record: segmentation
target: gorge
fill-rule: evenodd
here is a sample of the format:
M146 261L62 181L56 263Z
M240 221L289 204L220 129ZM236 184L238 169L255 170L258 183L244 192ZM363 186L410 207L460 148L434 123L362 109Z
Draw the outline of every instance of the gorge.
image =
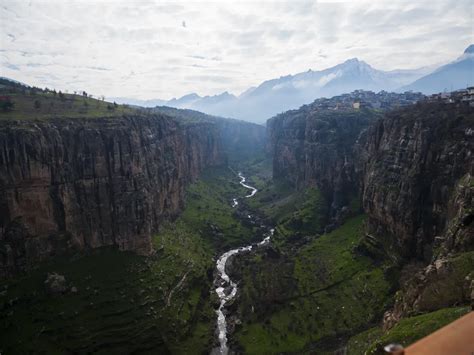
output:
M356 354L379 352L384 344L395 340L406 345L467 312L472 301L474 271L473 175L474 109L465 102L420 101L404 107L356 108L338 103L336 110L319 101L275 116L264 126L211 116L194 111L159 107L148 109L117 106L72 94L60 99L48 92L25 93L15 84L7 89L17 104L15 111L0 114L0 302L1 352L96 353L331 353L338 350ZM38 97L44 103L34 112L29 111Z
M131 250L145 255L152 253L151 236L165 220L175 217L183 209L185 188L190 182L195 181L204 168L224 163L227 151L244 139L257 147L263 143L263 127L243 122L222 119L217 123L209 119L198 122L186 122L184 117L174 118L158 113L151 114L138 112L134 115L113 118L72 120L58 118L46 121L28 121L0 122L1 148L0 167L0 179L2 187L0 233L5 252L0 261L2 275L7 275L51 256L71 250L77 251L113 245L122 250Z
M219 350L221 354L226 355L229 351L227 344L227 327L226 318L224 312L225 304L234 299L237 293L237 285L229 277L226 272L226 265L229 258L243 252L251 251L254 245L248 245L250 246L245 246L225 252L222 256L220 256L216 264L218 275L218 279L216 282L218 286L215 290L220 300L220 304L218 309L216 312L218 316L217 321L218 336L220 344ZM251 191L245 198L253 197L257 193L257 189L244 183L246 178L239 171L240 184ZM270 228L264 239L255 246L261 246L267 244L270 240L275 230ZM233 208L238 206L237 198L232 198L232 205ZM249 214L247 218L251 219L253 217Z

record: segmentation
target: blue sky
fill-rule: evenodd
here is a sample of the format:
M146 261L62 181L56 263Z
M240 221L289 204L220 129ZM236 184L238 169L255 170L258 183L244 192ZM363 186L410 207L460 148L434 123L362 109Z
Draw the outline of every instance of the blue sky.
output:
M320 70L354 57L364 60L376 68L385 70L414 68L448 62L458 57L467 46L474 41L473 17L474 3L466 0L424 1L287 1L229 1L209 2L187 1L84 1L56 1L0 0L0 74L32 85L52 87L63 90L85 90L96 95L147 99L156 98L168 99L193 92L206 96L226 91L237 94L268 79L313 69Z

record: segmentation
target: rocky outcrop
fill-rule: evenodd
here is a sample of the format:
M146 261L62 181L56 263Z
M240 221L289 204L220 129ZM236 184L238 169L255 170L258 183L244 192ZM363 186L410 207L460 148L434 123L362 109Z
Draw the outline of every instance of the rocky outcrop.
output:
M177 215L183 207L186 184L195 179L204 167L223 163L225 159L220 127L214 122L202 121L184 121L161 114L138 114L134 116L111 118L35 121L0 121L0 274L7 275L21 269L28 268L49 257L73 250L80 251L106 246L115 246L122 250L130 250L144 254L152 252L151 235L157 231L163 220Z
M405 281L401 283L401 289L396 295L394 308L386 312L384 318L384 328L389 329L397 323L401 318L459 304L469 304L474 305L474 250L474 177L468 173L460 179L448 204L448 223L443 234L435 237L432 250L433 259L427 266L420 268L408 276Z
M48 293L53 294L60 294L66 292L67 288L66 284L66 280L64 276L53 272L54 273L48 273L47 278L44 283L46 287Z
M386 331L396 325L401 318L437 310L443 308L461 304L468 304L474 302L474 252L468 252L459 255L439 258L409 277L402 285L401 290L396 293L394 308L384 313L383 326Z
M351 110L341 111L321 110L310 105L301 107L299 110L289 111L267 121L267 151L273 156L273 178L289 180L298 189L305 187L319 187L330 207L333 216L350 203L351 199L357 196L359 179L355 173L355 154L354 146L361 132L378 118L378 114L369 110Z

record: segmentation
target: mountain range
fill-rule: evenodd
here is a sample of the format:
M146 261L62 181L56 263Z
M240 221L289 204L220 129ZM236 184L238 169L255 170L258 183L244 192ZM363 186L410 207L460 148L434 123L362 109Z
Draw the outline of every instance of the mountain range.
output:
M433 67L427 67L411 70L402 70L384 71L376 69L365 62L356 58L350 59L338 65L319 71L310 70L293 75L289 75L266 81L256 87L251 87L238 96L226 92L216 95L203 97L193 93L166 101L158 99L152 100L138 100L123 98L109 98L119 103L125 103L147 107L162 106L191 109L213 115L236 118L258 123L263 123L269 118L281 112L297 108L304 104L310 103L320 97L329 97L359 89L370 90L378 92L382 90L400 92L412 90L428 94L459 89L474 85L474 45L470 45L461 56L452 62L437 68Z

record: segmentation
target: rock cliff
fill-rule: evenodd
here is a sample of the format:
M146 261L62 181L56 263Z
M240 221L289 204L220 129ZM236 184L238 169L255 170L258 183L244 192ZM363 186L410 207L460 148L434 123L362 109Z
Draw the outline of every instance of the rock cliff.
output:
M357 196L359 180L355 173L355 153L354 146L361 132L380 116L375 112L370 110L355 111L357 110L340 111L320 110L309 105L296 110L281 114L267 121L267 151L273 156L273 174L275 178L289 180L298 189L305 187L318 187L323 194L330 208L332 216L336 215L341 208L350 204L351 200Z
M368 232L390 240L402 256L409 259L415 257L426 261L431 260L435 238L438 244L445 240L444 245L451 250L461 251L472 248L472 238L462 237L465 233L459 228L445 236L447 225L459 212L461 199L467 205L471 204L470 187L456 188L462 181L468 181L474 173L473 155L474 135L474 112L468 105L460 104L455 105L423 102L406 108L385 113L383 119L371 110L351 111L331 111L314 109L311 105L276 116L267 122L267 150L272 154L274 177L288 179L296 188L316 186L322 191L334 210L348 204L350 197L359 194L362 200L364 210L368 215ZM457 216L462 220L471 221L472 217L467 211L465 216Z
M407 275L400 280L401 289L397 295L394 308L385 315L386 329L403 317L467 302L473 297L474 275L468 275L474 267L472 252L474 248L474 109L465 103L450 104L423 101L415 105L387 112L380 118L368 112L330 112L314 110L309 106L277 116L267 122L267 150L273 155L274 177L288 179L296 187L317 186L330 202L333 212L348 204L351 196L359 196L363 210L367 215L366 231L368 240L385 250L379 255L389 256Z
M474 159L474 111L467 105L449 105L437 103L421 103L413 107L388 113L385 118L373 125L367 132L359 166L362 171L362 195L363 207L368 216L367 232L384 243L394 253L402 258L401 263L407 276L401 280L401 289L397 294L394 307L384 315L384 326L387 330L404 317L468 302L474 295L473 273L474 267ZM408 264L412 260L422 261L421 268Z
M416 258L427 261L432 258L434 243L444 244L448 251L461 251L471 249L474 241L464 236L464 231L458 226L448 234L447 226L466 206L472 205L472 185L461 181L471 181L469 176L474 175L474 158L472 153L474 146L474 112L468 105L451 105L431 103L421 103L406 109L389 112L384 118L371 126L367 133L359 167L362 175L362 187L361 191L364 211L369 215L368 232L391 240L398 251L406 258ZM456 218L469 222L472 216L467 212Z
M105 246L115 246L122 250L130 250L144 254L152 252L151 235L157 231L162 221L177 215L183 207L186 184L197 178L203 167L224 163L226 142L222 140L222 128L212 121L187 121L162 114L138 114L126 117L87 119L53 119L41 121L15 120L0 121L0 274L7 275L31 266L51 256L74 250L79 251ZM248 124L247 131L258 130L264 132L264 127Z

